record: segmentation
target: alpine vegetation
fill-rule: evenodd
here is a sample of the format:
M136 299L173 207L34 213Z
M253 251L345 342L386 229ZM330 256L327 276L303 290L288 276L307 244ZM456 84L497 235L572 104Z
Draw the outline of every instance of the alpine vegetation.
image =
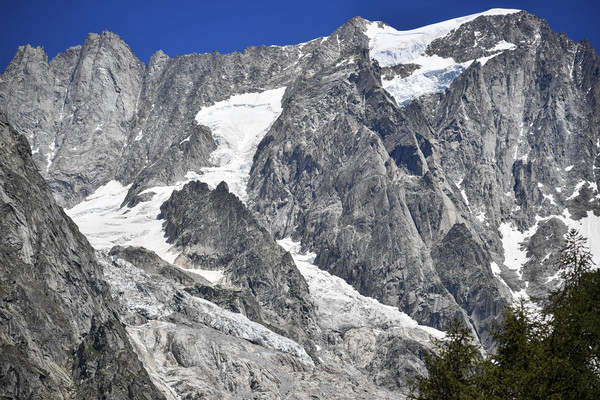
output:
M410 397L417 399L589 399L600 397L600 270L593 268L592 257L586 246L586 240L573 229L567 235L565 245L557 261L563 282L559 289L553 291L545 301L540 314L533 312L523 303L507 307L501 321L497 323L492 333L493 339L497 347L495 353L486 358L478 350L471 332L456 320L449 325L445 341L438 341L436 352L432 351L426 358L428 376L417 376L414 392Z

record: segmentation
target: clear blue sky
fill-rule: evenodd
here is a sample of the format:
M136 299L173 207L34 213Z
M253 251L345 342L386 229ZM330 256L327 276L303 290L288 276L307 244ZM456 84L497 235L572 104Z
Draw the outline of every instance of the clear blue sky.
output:
M410 29L456 17L483 11L494 7L524 9L547 20L554 30L564 32L573 40L589 39L596 49L600 49L600 0L574 0L566 1L544 0L501 1L473 0L436 1L422 0L405 1L401 0L304 0L300 1L218 0L207 1L151 0L56 0L52 1L30 0L0 0L2 13L0 17L0 71L4 70L14 55L19 45L29 44L44 47L50 58L74 45L83 44L88 33L109 30L119 34L142 61L147 62L150 56L160 48L170 56L217 51L224 53L241 50L250 45L282 45L299 43L329 34L349 19L358 15L370 20L381 20L400 30Z

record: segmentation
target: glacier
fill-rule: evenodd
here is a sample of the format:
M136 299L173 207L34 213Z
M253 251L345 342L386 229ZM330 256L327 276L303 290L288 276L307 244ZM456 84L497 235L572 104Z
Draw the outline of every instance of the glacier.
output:
M227 183L230 191L245 203L247 199L246 188L254 154L258 145L273 123L278 118L282 111L281 103L286 87L255 93L248 93L237 95L208 107L202 108L197 114L195 118L198 124L208 126L211 130L217 146L211 155L211 160L216 166L203 168L199 179L208 184L213 190L222 180Z
M445 333L434 328L418 324L415 320L397 308L383 304L375 299L362 295L344 280L318 268L314 263L316 254L309 252L302 253L300 244L287 237L276 242L290 253L298 269L308 283L311 296L315 304L320 323L327 329L337 331L343 331L350 328L363 327L370 328L374 330L380 329L400 330L405 337L409 337L423 343L431 343L431 337L441 339L445 337Z
M442 92L447 89L455 78L476 60L472 60L462 63L457 63L454 59L423 55L427 46L436 39L443 37L463 24L471 21L480 16L505 15L518 12L521 10L495 8L484 12L453 19L411 30L399 31L379 21L368 23L365 33L369 39L369 47L371 58L375 60L383 67L391 67L402 64L416 64L420 67L405 78L397 76L389 80L382 80L384 88L395 98L398 105L403 106L423 95ZM514 45L501 40L493 50L502 51L514 49ZM486 62L489 57L481 61Z

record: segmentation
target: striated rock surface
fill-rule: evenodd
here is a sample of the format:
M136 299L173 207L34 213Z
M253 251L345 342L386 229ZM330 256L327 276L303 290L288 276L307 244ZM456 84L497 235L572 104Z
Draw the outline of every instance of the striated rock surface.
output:
M102 270L94 255L94 251L74 224L56 204L48 187L39 174L31 158L31 150L24 136L19 135L8 123L4 115L0 114L0 321L0 396L7 398L46 398L67 399L75 397L95 399L109 398L163 399L164 395L156 389L133 350L124 327L116 315L116 308L102 279Z
M165 219L164 227L168 242L172 243L182 251L174 264L189 268L196 268L206 270L221 270L225 276L225 282L229 285L248 290L264 311L264 322L289 337L311 346L310 342L318 337L319 332L314 320L314 313L306 282L296 267L290 255L277 244L265 229L261 227L253 216L237 197L229 192L227 185L223 182L212 192L206 183L192 182L172 194L170 199L161 206L161 218Z
M0 86L0 108L19 132L25 135L31 144L36 165L47 181L60 205L75 204L91 193L96 188L114 178L118 161L125 145L135 112L144 72L144 66L119 36L109 32L88 35L84 45L67 50L49 62L42 48L20 47L14 59L2 74Z

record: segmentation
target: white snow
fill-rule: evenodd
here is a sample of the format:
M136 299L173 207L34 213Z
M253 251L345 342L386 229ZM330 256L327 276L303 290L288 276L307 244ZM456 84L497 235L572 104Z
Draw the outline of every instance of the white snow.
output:
M213 284L220 282L225 276L224 274L224 270L209 270L197 269L193 269L181 268L186 271L197 274L203 277Z
M489 224L490 223L486 222L486 215L484 210L480 210L475 216L475 217L479 222L484 223L485 223L486 226L489 226ZM469 208L470 210L470 207Z
M430 43L437 38L443 37L463 24L469 22L482 15L505 15L517 12L521 10L495 8L484 12L453 19L407 31L399 31L387 25L376 22L372 22L368 24L365 34L369 37L370 41L369 45L371 57L377 60L382 67L402 64L411 63L422 54Z
M291 253L297 267L308 283L310 293L315 304L320 321L329 329L338 330L342 328L361 327L402 329L405 334L418 340L427 340L429 335L439 338L444 338L444 333L436 329L418 324L415 320L395 307L382 304L376 300L362 295L342 279L320 269L313 263L316 255L312 253L300 254L301 245L288 238L277 241L278 244Z
M141 203L130 209L126 207L120 208L130 186L125 187L116 181L112 181L101 187L81 203L66 211L69 216L74 220L93 246L98 249L109 249L115 245L143 246L153 251L166 261L173 263L178 254L170 250L171 245L167 243L162 230L162 221L157 219L162 203L166 201L174 190L179 190L187 183L194 180L202 180L214 188L222 181L227 182L231 191L243 200L247 199L246 186L253 156L259 142L281 112L281 99L285 91L284 87L274 90L233 96L229 99L201 110L196 117L197 121L211 128L218 146L212 155L216 166L203 169L200 174L189 170L184 180L171 186L156 187L145 190L142 194L154 193L151 200ZM218 271L190 271L201 274L211 281L220 279ZM141 140L144 134L141 129L134 140Z
M142 139L143 137L143 130L140 130L134 139L134 141L138 141Z
M498 276L501 274L501 270L496 262L491 262L491 269L493 274L497 276Z
M561 272L559 270L557 273L552 276L547 277L545 283L547 284L555 280L559 280L561 276Z
M190 141L191 135L185 138L185 139L180 142L180 145L186 142Z
M510 223L501 223L498 229L502 236L502 241L504 252L505 262L505 266L514 271L521 277L522 275L522 268L528 259L526 255L526 252L521 246L524 240L535 232L535 230L531 231L521 232ZM537 229L537 226L531 229Z
M55 156L58 148L57 149L56 141L53 141L49 146L50 153L47 154L47 161L46 172L48 172Z
M556 203L554 199L553 195L549 194L551 195L543 194L544 199L549 200L549 201L552 205L556 205Z
M478 57L477 61L482 64L480 65L485 65L489 60L495 57L501 53L499 53L488 56L479 58Z
M589 249L592 254L592 259L596 267L600 266L600 216L596 216L592 211L587 211L587 216L578 221L570 220L566 220L565 223L571 228L578 230L581 235L588 239L588 243Z
M423 57L419 60L423 62L427 59L439 58L440 62L435 67L432 63L428 63L429 68L439 68L437 69L430 69L420 68L404 79L398 75L390 80L384 80L382 83L384 87L395 99L398 105L402 106L406 105L422 95L437 93L442 92L449 87L453 80L470 65L472 61L460 64L454 63L453 59L445 59L436 56L432 57Z
M562 221L570 229L576 229L583 237L587 238L588 249L592 255L592 261L596 266L600 266L600 216L596 216L592 211L588 211L586 216L578 221L572 219L568 209L565 209L562 215L555 215L544 217L537 216L535 224L526 231L521 232L511 224L507 223L503 223L499 226L499 230L502 235L502 242L504 250L505 266L517 273L519 277L522 277L522 267L527 261L526 250L520 246L537 231L540 222L546 221L552 218L556 218ZM513 298L518 299L525 296L525 292L521 293L513 293ZM550 280L555 279L550 276Z
M564 169L564 170L568 172L571 171L574 166L575 165L569 165L569 166Z
M109 249L115 245L142 246L157 253L163 259L171 263L175 260L177 254L170 252L171 245L167 243L162 230L162 220L157 219L161 204L169 198L173 190L180 189L188 180L174 186L164 187L155 187L142 193L152 192L156 193L150 201L140 203L133 208L119 208L126 196L130 186L123 187L118 181L112 181L101 187L79 204L65 211L76 223L95 249Z
M207 183L212 188L216 187L221 181L225 181L228 185L231 192L235 194L245 203L247 198L246 188L254 154L258 145L271 126L282 112L281 101L287 87L280 88L256 93L249 93L233 96L228 99L201 109L196 116L197 123L207 126L211 129L218 148L211 154L211 160L215 166L202 169L200 180Z
M580 196L579 195L581 188L587 184L593 187L595 186L595 184L591 182L587 182L582 180L577 183L571 196L567 197L566 200L572 200L578 196Z
M496 44L494 48L491 49L491 51L498 51L511 50L516 48L518 46L517 45L504 41L506 40L502 40Z
M405 105L421 95L440 92L444 91L458 75L470 65L473 60L458 64L451 58L445 59L438 56L428 56L422 55L429 44L437 38L443 37L461 25L483 15L505 15L520 11L511 9L492 9L484 12L454 19L407 31L400 31L379 22L369 22L365 33L369 39L370 54L383 68L402 64L413 63L422 66L406 78L397 77L391 80L383 82L385 88L396 100L399 105ZM513 49L515 45L501 40L492 50L499 51ZM484 63L491 57L479 60Z

